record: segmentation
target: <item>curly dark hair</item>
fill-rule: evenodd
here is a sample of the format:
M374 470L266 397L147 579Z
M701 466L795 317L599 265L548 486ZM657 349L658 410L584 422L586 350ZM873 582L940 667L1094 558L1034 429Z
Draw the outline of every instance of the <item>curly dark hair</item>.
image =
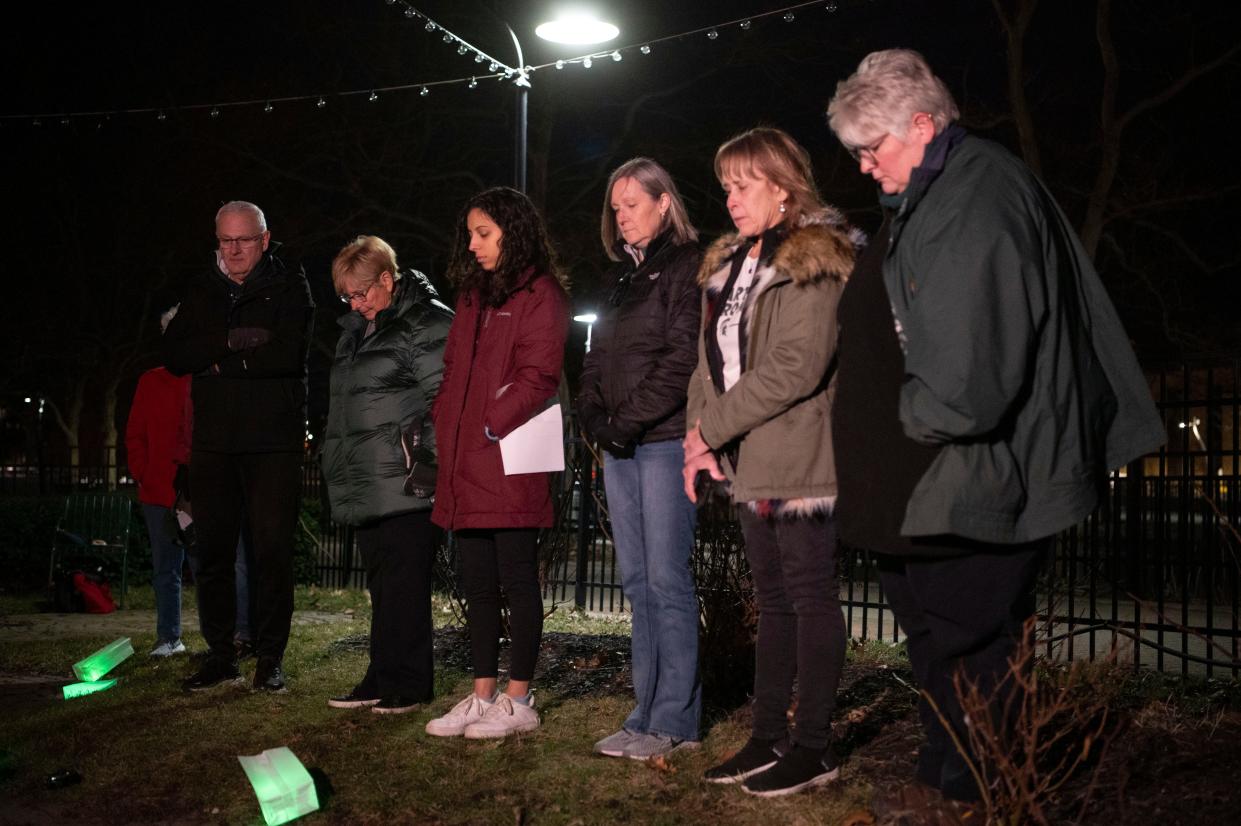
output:
M555 278L567 289L567 279L560 267L542 219L532 201L524 194L510 187L495 187L479 193L469 199L459 213L447 277L460 290L478 290L484 305L501 306L517 288L519 280L528 268L533 266L536 273L545 273ZM495 222L501 231L500 258L493 272L482 269L469 249L470 239L466 220L472 209L479 209Z

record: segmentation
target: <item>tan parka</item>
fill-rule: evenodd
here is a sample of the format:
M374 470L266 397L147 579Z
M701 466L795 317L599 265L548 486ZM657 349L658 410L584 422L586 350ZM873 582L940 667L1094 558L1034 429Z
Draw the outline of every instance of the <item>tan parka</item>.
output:
M750 299L744 311L745 365L740 378L727 392L721 392L713 378L707 336L713 336L722 289L755 242L733 234L719 239L707 250L698 280L704 291L703 330L699 338L699 360L688 389L687 428L699 423L703 438L721 458L721 468L731 481L734 502L767 503L775 513L808 513L830 509L836 494L836 477L830 433L830 416L837 338L836 307L854 260L856 232L852 238L841 216L831 209L804 217L792 231L767 231Z

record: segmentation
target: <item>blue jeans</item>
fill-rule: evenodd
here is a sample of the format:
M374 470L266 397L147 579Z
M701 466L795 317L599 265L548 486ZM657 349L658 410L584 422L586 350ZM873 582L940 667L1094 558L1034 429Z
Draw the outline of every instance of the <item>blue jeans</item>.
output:
M151 543L153 570L152 580L156 597L158 642L175 642L181 638L181 609L182 567L185 554L172 529L173 516L169 507L143 503L142 508Z
M639 445L632 459L604 458L604 480L615 548L621 571L623 589L633 611L632 672L637 704L623 725L632 732L656 734L689 741L698 741L701 710L701 689L698 677L698 643L699 609L689 562L694 542L696 511L684 493L682 481L683 453L680 441L674 440Z

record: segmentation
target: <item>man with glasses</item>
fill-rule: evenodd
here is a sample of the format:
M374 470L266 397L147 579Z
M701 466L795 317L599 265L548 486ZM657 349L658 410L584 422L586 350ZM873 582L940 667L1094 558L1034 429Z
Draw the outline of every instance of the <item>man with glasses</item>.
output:
M236 605L234 566L239 533L249 549L250 625L257 661L253 684L255 691L284 692L282 659L288 638L293 605L292 543L297 522L306 417L306 364L314 308L302 268L287 267L276 255L263 212L251 202L233 201L222 205L215 219L217 249L213 268L185 286L180 310L162 339L165 365L176 375L192 374L193 425L190 476L197 530L196 568L201 629L210 650L199 669L182 684L193 692L240 679L234 640Z

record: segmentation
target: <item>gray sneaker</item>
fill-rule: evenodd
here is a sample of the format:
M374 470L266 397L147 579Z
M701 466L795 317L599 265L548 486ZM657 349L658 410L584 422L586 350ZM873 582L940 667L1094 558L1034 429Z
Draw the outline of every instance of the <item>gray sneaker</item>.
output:
M624 756L637 760L646 760L656 757L665 756L682 749L697 749L701 744L697 741L684 741L661 735L653 734L638 735L624 750Z
M642 735L623 728L597 742L593 746L593 753L611 757L624 757L626 748L644 735Z

